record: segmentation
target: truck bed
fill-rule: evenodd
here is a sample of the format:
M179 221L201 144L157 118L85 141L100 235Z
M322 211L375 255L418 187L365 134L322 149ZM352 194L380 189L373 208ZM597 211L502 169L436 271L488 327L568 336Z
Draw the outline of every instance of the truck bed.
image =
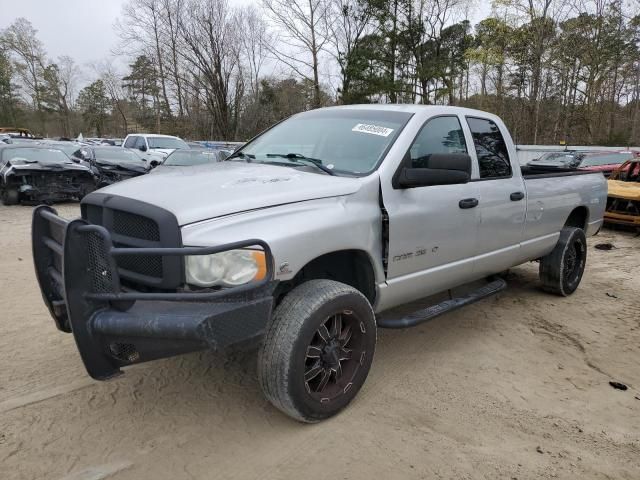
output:
M602 175L602 172L594 171L571 169L551 168L537 167L533 168L525 165L521 167L522 176L525 180L539 178L548 178L570 176L594 174L598 174Z

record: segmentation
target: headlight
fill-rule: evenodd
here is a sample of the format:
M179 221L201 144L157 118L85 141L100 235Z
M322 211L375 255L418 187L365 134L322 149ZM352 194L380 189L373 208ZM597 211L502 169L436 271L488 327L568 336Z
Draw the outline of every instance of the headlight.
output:
M185 264L186 280L189 284L202 287L223 286L232 287L263 279L266 273L265 255L263 251L245 249L228 251L210 255L201 255L187 256Z

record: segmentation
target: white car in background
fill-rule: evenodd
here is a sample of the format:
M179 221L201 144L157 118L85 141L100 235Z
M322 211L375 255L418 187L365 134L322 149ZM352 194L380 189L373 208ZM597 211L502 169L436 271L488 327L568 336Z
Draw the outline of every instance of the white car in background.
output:
M142 154L143 158L150 163L155 160L157 163L161 163L169 154L178 149L189 149L188 144L183 140L175 136L156 134L128 134L121 146L124 148L131 148L139 150Z

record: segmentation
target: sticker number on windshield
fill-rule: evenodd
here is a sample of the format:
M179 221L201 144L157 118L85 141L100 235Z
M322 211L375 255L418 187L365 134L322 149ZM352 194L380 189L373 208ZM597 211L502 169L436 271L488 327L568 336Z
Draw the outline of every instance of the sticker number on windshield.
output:
M351 129L355 132L366 133L386 137L392 133L394 129L389 128L381 126L366 124L358 124Z

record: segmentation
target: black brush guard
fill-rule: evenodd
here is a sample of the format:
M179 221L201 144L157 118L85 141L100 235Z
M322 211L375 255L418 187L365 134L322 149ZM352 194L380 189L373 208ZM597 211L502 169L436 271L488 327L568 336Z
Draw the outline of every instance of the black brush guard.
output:
M270 317L275 287L272 252L265 242L255 239L213 247L147 248L114 248L108 229L79 219L68 221L58 216L53 207L39 206L33 211L32 246L36 274L44 300L59 330L73 334L82 359L89 374L93 379L104 380L122 373L119 367L206 348L218 350L256 340L263 334ZM206 255L258 245L265 251L267 269L265 278L257 282L224 290L196 292L143 292L124 289L121 285L115 258L127 255L152 255L171 256Z

